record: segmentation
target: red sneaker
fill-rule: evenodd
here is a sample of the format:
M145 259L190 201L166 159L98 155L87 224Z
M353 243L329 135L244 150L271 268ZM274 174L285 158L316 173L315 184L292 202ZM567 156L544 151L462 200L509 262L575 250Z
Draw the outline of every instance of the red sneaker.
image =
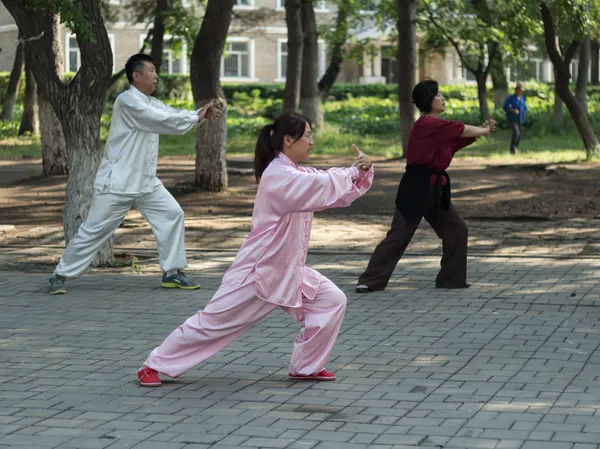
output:
M163 385L158 375L157 371L145 366L138 371L138 377L140 385L148 387L157 387Z
M335 373L329 372L323 369L317 374L313 375L303 375L293 374L289 373L289 379L297 381L335 381L336 377Z

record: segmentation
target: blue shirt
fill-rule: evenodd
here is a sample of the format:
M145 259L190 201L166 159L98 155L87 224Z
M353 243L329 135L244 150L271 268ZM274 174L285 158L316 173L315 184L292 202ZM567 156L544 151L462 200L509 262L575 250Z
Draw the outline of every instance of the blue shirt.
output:
M518 97L514 94L507 97L505 101L503 109L507 112L507 119L509 122L516 121L523 125L525 121L527 110L526 102L524 96ZM514 114L510 109L515 109L519 110L519 114Z

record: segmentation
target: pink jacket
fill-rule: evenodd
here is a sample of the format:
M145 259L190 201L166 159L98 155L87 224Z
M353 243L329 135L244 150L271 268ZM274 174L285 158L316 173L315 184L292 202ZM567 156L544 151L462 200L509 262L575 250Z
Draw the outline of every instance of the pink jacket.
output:
M313 300L319 288L321 274L305 266L313 215L314 212L329 208L346 207L369 190L374 176L373 166L366 174L354 166L349 168L334 168L324 171L309 167L298 166L281 152L278 157L272 161L263 173L257 192L252 219L251 231L223 279L223 285L237 287L255 281L257 298L285 307L301 307L303 295Z

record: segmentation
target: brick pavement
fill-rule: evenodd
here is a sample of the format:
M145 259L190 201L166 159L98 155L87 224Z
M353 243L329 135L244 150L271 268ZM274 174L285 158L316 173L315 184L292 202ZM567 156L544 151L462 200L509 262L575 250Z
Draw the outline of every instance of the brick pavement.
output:
M329 367L337 372L339 379L336 383L292 383L286 377L292 339L299 329L287 315L277 311L221 352L183 377L156 389L140 388L135 381L135 372L151 348L211 297L232 257L232 252L193 252L190 275L201 278L204 288L194 293L159 289L156 272L92 273L68 283L69 295L53 298L45 294L47 274L3 272L0 283L0 448L126 448L147 449L258 448L381 449L385 448L598 449L600 444L600 364L598 312L600 303L600 260L592 258L497 257L483 254L470 258L469 279L475 284L465 291L437 291L432 286L439 259L430 255L407 256L398 267L388 292L362 295L352 292L356 276L368 259L360 253L309 255L309 263L333 279L349 296L348 312Z

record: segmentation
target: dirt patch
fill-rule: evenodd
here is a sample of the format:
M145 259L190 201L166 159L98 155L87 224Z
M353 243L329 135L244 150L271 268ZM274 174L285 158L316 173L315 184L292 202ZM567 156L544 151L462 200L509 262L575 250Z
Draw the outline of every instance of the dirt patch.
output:
M590 163L555 165L534 164L508 165L501 161L457 159L449 170L452 180L454 203L466 218L472 220L504 220L527 221L569 219L600 219L600 163ZM0 166L0 243L9 233L12 240L41 244L53 242L56 237L48 234L48 226L54 226L59 233L65 198L65 177L43 178L39 176L39 161L16 162L4 161ZM230 164L237 174L229 174L229 191L220 193L199 191L193 186L194 160L188 157L160 158L159 176L178 200L186 212L186 217L234 216L248 218L251 214L257 186L249 170L250 160L234 159ZM371 191L348 208L325 211L319 216L330 217L360 216L387 215L392 214L397 186L404 168L404 162L377 160L375 181ZM312 165L321 168L352 163L350 158L318 157L311 161ZM133 225L126 220L124 227Z

